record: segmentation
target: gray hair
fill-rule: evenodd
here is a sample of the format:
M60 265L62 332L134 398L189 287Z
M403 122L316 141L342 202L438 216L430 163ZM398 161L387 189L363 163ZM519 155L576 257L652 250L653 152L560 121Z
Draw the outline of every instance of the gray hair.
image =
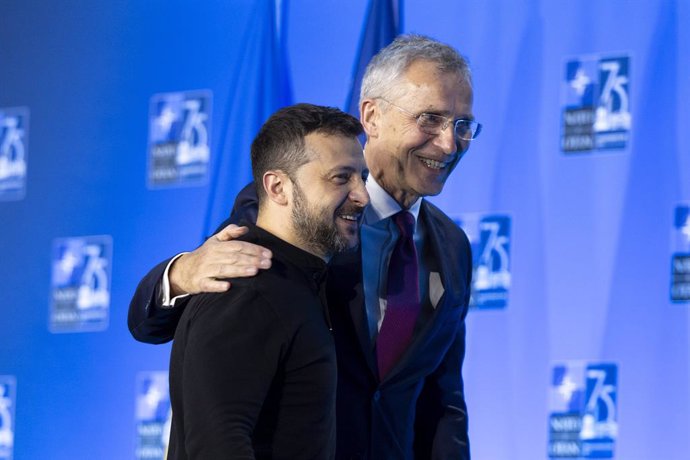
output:
M362 82L360 96L360 104L363 99L381 97L390 98L395 87L395 83L410 66L414 62L418 60L428 61L436 64L439 71L446 73L457 73L468 85L472 86L471 72L467 60L452 47L426 36L414 34L405 34L397 37L391 44L384 48L372 58L366 69Z

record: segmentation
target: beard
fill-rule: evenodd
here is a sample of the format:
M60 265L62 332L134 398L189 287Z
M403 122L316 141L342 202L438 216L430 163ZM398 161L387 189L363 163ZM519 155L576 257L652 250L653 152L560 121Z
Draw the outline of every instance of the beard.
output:
M292 222L298 238L301 242L317 253L329 256L350 248L350 244L347 238L340 233L336 225L334 211L309 203L306 197L297 183L293 181L293 199Z

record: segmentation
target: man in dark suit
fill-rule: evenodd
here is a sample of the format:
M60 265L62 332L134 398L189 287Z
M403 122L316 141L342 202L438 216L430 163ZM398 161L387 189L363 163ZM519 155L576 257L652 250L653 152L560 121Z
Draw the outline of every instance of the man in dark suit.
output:
M233 289L220 293L204 293L193 297L186 306L176 329L170 364L170 392L173 415L168 459L331 459L335 453L336 355L325 297L326 262L336 253L357 246L361 217L368 200L365 184L367 172L358 136L362 131L361 124L352 116L334 108L299 104L276 111L264 125L252 145L252 168L258 194L258 214L256 225L248 223L248 233L241 239L270 248L274 255L272 267L253 277L234 280Z
M469 243L464 233L446 216L422 197L438 194L481 127L472 116L473 93L470 72L465 60L453 48L423 36L407 35L399 37L372 59L364 76L360 98L360 118L366 133L365 158L371 174L366 186L371 198L361 230L361 252L332 259L328 287L338 361L337 427L337 458L402 459L469 459L467 416L461 373L465 347L465 321L470 293L471 259ZM169 339L179 307L161 309L160 285L168 282L167 266L172 289L170 295L199 292L202 281L216 282L226 276L224 270L254 271L265 262L260 250L254 247L234 247L238 262L227 269L217 266L219 259L208 256L217 247L228 244L230 233L243 231L231 227L193 252L157 266L141 283L130 307L130 329L136 338L153 342ZM251 201L242 194L234 209L245 209ZM205 259L213 269L196 270L189 267L204 265ZM215 285L212 289L227 289L226 285ZM216 275L204 278L209 271Z

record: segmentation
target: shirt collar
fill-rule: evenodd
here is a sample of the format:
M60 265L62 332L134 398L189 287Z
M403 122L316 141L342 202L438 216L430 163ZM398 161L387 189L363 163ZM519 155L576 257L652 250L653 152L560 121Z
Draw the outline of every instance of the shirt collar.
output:
M368 225L373 225L382 220L390 217L404 209L376 182L376 180L370 176L367 181L366 188L370 197L370 203L365 214L366 216L366 221ZM417 222L422 200L420 196L407 210L415 217L415 226Z

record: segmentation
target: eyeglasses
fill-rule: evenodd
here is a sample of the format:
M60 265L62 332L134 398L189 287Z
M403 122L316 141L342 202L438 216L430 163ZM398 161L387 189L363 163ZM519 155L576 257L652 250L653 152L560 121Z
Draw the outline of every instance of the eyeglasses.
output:
M432 135L438 135L448 127L453 122L456 142L474 140L480 133L482 128L481 124L473 120L465 119L453 119L438 114L423 112L419 114L415 114L383 98L378 98L380 99L415 119L418 127L422 132Z

